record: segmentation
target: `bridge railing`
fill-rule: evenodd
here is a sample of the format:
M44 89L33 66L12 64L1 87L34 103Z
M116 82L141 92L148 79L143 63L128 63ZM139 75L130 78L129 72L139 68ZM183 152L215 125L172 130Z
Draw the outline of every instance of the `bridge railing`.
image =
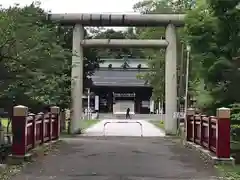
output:
M230 109L226 108L218 108L217 111L216 116L208 116L199 114L195 114L195 110L193 109L188 109L186 121L186 137L187 141L189 141L201 146L203 148L208 150L215 154L217 158L230 158Z
M13 136L12 143L12 155L15 156L24 156L32 149L33 149L38 146L51 141L59 139L60 133L59 107L54 106L50 108L50 112L44 114L44 113L33 114L28 112L28 107L23 106L19 105L20 106L15 106L13 110L12 127L12 132Z

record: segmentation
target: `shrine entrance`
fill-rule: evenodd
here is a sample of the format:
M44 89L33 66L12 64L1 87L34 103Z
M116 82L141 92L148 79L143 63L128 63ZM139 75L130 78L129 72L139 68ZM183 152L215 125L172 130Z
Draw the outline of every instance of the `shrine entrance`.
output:
M142 14L138 15L120 14L66 14L49 14L46 18L50 20L61 23L63 25L70 25L74 26L73 35L73 44L72 48L73 52L72 61L72 109L73 109L71 125L71 133L79 132L80 128L80 120L82 116L83 76L84 59L83 48L86 47L97 47L106 48L110 47L141 48L166 48L166 52L165 57L166 61L165 66L165 104L166 110L165 119L167 120L165 123L165 133L175 135L177 132L177 118L175 115L177 111L177 35L177 27L184 25L185 14ZM165 39L113 39L84 39L84 26L132 26L145 27L149 26L156 27L166 27Z
M113 93L113 114L125 114L128 108L130 108L130 114L135 114L135 106L136 102L135 97L136 97L135 93Z

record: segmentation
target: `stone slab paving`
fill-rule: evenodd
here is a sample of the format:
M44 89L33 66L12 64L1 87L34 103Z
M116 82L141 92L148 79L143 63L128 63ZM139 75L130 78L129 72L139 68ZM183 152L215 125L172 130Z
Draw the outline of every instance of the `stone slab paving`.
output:
M174 140L161 137L78 137L74 138L65 138L63 144L59 146L59 150L52 153L42 159L27 166L22 173L12 178L12 180L215 180L217 179L215 170L211 166L204 164L197 153L183 147Z
M105 119L107 120L103 120L96 124L86 130L85 131L84 135L87 136L103 136L104 134L104 130L106 136L141 136L142 133L144 137L161 137L165 136L165 131L161 130L152 124L145 120L127 120L109 119ZM104 129L104 123L105 125L105 130Z

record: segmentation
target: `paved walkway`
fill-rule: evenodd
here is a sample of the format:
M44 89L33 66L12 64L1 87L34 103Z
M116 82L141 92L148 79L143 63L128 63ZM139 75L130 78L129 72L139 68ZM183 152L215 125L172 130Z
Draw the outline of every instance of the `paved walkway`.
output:
M143 120L121 120L113 119L109 119L107 120L103 120L91 127L85 131L85 136L104 136L104 132L106 136L141 136L141 132L142 133L144 137L161 137L165 136L165 132L161 130L156 127L152 124L147 121ZM104 131L104 123L105 124L105 133ZM111 122L112 123L107 123L107 122ZM142 126L142 131L141 128L141 124Z
M216 180L216 171L210 166L205 165L198 154L183 147L171 140L160 137L80 137L74 138L64 139L64 143L59 148L59 150L45 157L40 161L28 165L21 174L12 178L12 180Z

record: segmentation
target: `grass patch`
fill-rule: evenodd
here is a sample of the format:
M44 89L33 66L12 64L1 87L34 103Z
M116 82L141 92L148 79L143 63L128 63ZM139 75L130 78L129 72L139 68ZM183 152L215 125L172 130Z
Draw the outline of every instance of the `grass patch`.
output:
M80 124L81 129L84 130L99 122L99 120L95 120L91 119L89 120L80 120L81 123ZM70 121L66 121L66 129L68 129L68 124L69 126L68 122Z
M81 121L81 126L82 130L84 130L90 127L99 122L99 120L85 120Z
M154 120L150 121L150 122L159 128L164 130L165 129L164 125L164 121L160 120L161 121L155 121Z
M0 120L1 122L2 128L4 132L7 132L8 122L9 124L9 119L5 118L1 118ZM9 133L11 134L11 130L12 130L11 126L11 122L9 125L8 132Z
M3 180L9 180L14 176L20 173L23 168L26 164L25 162L25 164L17 165L12 165L8 166L4 169L0 170L0 179Z
M80 120L80 127L82 132L85 132L83 131L90 127L99 122L99 120L91 119L89 120ZM69 129L70 131L69 125L69 121L66 121L66 131L63 131L61 135L66 135L68 136L70 134Z
M240 152L240 141L231 141L231 149L234 150L239 150Z
M234 167L230 165L219 165L215 167L217 168L217 169L220 173L222 175L227 179L225 180L239 180L240 178L240 165L237 165Z
M7 126L9 121L10 120L6 118L2 118L1 121L3 127L7 128Z

